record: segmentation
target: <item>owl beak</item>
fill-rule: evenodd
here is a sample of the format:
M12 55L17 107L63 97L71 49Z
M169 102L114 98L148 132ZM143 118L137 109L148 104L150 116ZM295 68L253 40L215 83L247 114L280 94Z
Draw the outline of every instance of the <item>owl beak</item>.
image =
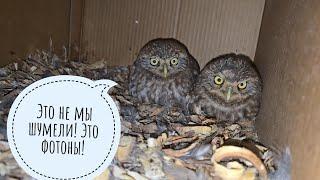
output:
M166 79L168 75L168 68L167 64L164 64L163 67L163 74Z
M227 103L230 99L232 94L232 87L228 87L227 94L226 93L226 97Z

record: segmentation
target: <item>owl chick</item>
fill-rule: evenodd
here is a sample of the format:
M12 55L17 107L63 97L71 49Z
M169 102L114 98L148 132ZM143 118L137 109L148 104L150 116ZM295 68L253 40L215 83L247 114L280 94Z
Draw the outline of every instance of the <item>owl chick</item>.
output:
M150 104L160 104L168 107L175 106L185 108L187 95L190 91L200 71L200 68L198 63L187 50L186 46L177 40L169 38L170 39L155 39L148 42L140 51L137 58L134 63L130 73L129 91L131 95L137 98L140 102Z
M232 122L243 119L254 119L259 111L262 89L262 81L259 73L250 58L244 55L228 54L214 58L210 61L206 65L201 71L199 76L196 82L192 97L191 103L189 103L189 109L191 113L199 114L215 118L220 121L230 121Z

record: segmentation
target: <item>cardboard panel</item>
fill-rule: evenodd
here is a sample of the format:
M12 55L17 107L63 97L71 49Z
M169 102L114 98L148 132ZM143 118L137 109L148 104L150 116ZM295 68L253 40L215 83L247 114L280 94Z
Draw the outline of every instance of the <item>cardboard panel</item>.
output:
M259 135L262 140L272 145L285 146L290 146L293 157L292 171L293 179L317 179L320 175L319 167L320 155L320 146L318 142L320 135L320 80L319 76L320 68L320 10L319 1L315 0L301 1L297 0L289 1L268 0L266 4L256 56L256 63L261 72L264 83L263 102L261 112L257 122Z
M71 59L75 59L80 58L81 40L82 28L83 22L84 4L84 0L70 0L70 7L71 5L70 12L70 16L69 33L69 37L68 46L69 44L68 50L69 54L68 54Z
M85 4L84 23L82 41L82 49L88 53L88 57L93 60L98 60L104 57L110 65L131 64L140 48L148 41L154 38L163 37L173 37L178 39L187 45L190 51L199 61L202 66L213 57L222 53L233 52L244 53L253 58L256 46L264 4L264 0L248 0L244 1L222 0L204 0L200 1L184 0L165 0L161 1L149 0L138 0L134 1L126 0L104 0L92 1L86 0Z
M177 34L177 38L186 43L192 53L198 60L202 66L211 59L216 56L226 53L234 52L248 54L253 60L255 52L264 5L264 0L247 0L243 1L225 0L206 0L198 1L188 0L186 1L181 1L181 9L179 13L179 18Z
M57 1L51 1L33 0L29 1L9 0L2 0L0 8L0 37L1 41L0 48L0 66L4 65L10 62L13 53L14 54L19 57L24 56L29 52L37 48L48 48L50 36L52 37L55 49L57 50L61 49L64 44L67 48L69 31L69 17L70 1L59 0Z
M99 0L97 1L85 1L84 24L82 44L83 50L84 51L89 53L89 58L95 60L105 58L110 65L121 65L131 63L139 49L148 41L157 37L172 37L175 24L175 18L178 1L167 0L163 1L135 0L137 1L123 0Z

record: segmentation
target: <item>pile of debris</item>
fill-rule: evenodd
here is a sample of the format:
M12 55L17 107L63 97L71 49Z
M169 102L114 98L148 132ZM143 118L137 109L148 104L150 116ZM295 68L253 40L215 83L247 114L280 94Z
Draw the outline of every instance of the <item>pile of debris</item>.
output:
M96 179L253 179L257 178L266 179L268 173L275 170L272 151L258 143L258 138L253 126L254 122L246 120L234 123L224 123L218 122L214 119L198 115L184 115L179 108L168 108L157 105L140 104L128 94L128 75L130 67L126 66L108 67L104 61L92 63L62 59L52 53L38 50L27 58L8 65L0 69L0 171L0 177L7 179L31 179L17 164L10 151L6 135L6 122L10 107L17 95L26 87L36 81L49 76L60 75L74 75L86 77L93 80L104 79L110 79L116 81L119 85L111 89L109 93L116 102L120 110L122 131L120 144L115 159L110 167Z

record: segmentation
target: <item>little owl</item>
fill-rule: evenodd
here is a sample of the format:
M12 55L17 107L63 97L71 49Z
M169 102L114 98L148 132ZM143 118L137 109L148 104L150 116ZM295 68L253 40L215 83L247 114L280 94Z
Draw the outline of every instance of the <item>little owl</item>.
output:
M234 122L243 119L254 120L259 110L262 90L262 82L259 73L250 58L244 55L226 54L213 59L202 69L196 82L191 101L188 106L191 113L193 113L213 117L220 121L229 121Z
M175 106L185 108L186 102L186 97L189 93L200 71L199 65L197 62L188 51L185 45L177 40L169 38L170 39L159 39L150 40L140 51L137 58L134 63L130 73L129 91L131 95L137 98L140 102L150 104L160 104L168 107Z

